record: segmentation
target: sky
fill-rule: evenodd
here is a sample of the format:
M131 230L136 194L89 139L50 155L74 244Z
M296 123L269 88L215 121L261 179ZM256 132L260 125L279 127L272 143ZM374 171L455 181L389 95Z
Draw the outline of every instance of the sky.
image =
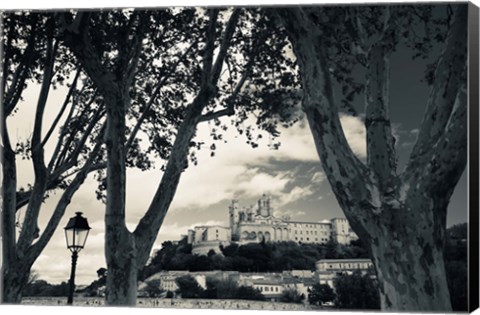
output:
M226 143L216 143L215 157L211 157L208 149L198 152L198 166L190 165L182 176L176 194L153 249L160 249L162 241L177 240L195 225L228 224L228 207L232 199L238 199L242 206L252 205L264 193L272 196L272 205L276 216L289 215L292 219L306 221L319 221L344 216L333 195L320 164L308 126L303 120L290 128L281 130L279 150L271 150L268 145L271 139L265 135L258 148L253 149L246 143L246 139L230 128L224 136ZM79 255L76 279L76 284L88 284L97 278L96 270L106 266L104 255L104 205L95 198L96 181L90 175L68 207L65 215L52 239L32 268L40 278L56 284L67 280L70 272L70 253L67 249L62 228L76 211L82 211L92 227L85 249ZM392 59L391 70L391 113L401 170L416 139L429 91L428 87L420 81L424 68L424 62L412 60L405 50L399 49ZM149 171L128 170L127 175L127 225L132 231L147 208L154 194L162 175L158 169ZM23 140L30 136L33 125L33 112L39 87L30 86L17 114L7 120L12 141ZM342 114L341 121L348 141L354 153L362 159L366 156L364 124L359 118ZM467 177L464 173L450 202L447 226L467 221ZM43 129L47 129L63 99L65 90L51 90ZM31 181L33 174L30 162L18 160L18 183L22 186ZM50 197L43 206L39 224L42 230L61 195L57 194ZM210 128L209 123L202 123L199 127L195 141L205 141L207 149L212 142L209 138ZM47 147L47 152L53 148Z

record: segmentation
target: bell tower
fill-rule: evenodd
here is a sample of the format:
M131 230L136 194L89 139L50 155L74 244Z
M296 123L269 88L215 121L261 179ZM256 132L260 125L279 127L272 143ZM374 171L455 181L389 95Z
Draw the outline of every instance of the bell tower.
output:
M266 194L263 194L261 198L258 201L258 207L257 214L258 214L264 217L270 216L272 215L271 211L270 202L270 197L266 196Z
M229 207L229 217L232 240L238 240L239 237L238 232L239 215L239 211L238 200L232 200L232 202L230 206Z

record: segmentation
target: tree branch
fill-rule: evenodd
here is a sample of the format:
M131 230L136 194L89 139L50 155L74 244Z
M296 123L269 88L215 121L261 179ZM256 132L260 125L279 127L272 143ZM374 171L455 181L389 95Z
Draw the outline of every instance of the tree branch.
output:
M68 138L64 144L61 148L56 158L56 161L54 165L54 170L61 168L61 166L65 161L69 159L68 155L71 148L70 146L74 141L78 133L82 130L83 125L76 125L77 128L73 129L69 129L65 128L68 132ZM91 112L91 106L96 98L96 93L94 93L88 104L84 107L83 111L79 114L78 120L81 121L88 118L85 117ZM61 135L61 139L59 141L60 145L63 141L63 139L67 134ZM101 111L101 104L96 112ZM73 108L74 104L71 106L73 110ZM93 123L91 122L88 124L90 125ZM71 118L69 121L72 122Z
M242 9L237 8L233 10L233 11L230 17L227 25L224 32L219 51L217 57L213 66L211 77L212 82L217 82L220 75L227 51L230 46L230 43L236 28L240 14Z
M218 14L218 10L212 10L210 13L210 20L207 32L207 36L204 57L204 66L200 90L195 98L188 107L183 121L179 128L167 163L162 178L155 194L145 214L141 219L136 228L133 234L137 248L137 265L140 269L145 265L154 242L175 194L181 175L187 164L187 159L191 141L195 134L197 126L202 116L202 112L214 96L211 89L216 86L218 82L219 76L213 77L209 77L215 39L215 24Z
M212 71L213 55L215 44L216 22L218 17L219 9L209 9L209 23L206 32L206 40L203 57L203 64L201 84L200 90L209 90L210 84L212 78L211 75Z
M31 25L32 30L29 38L27 42L27 46L23 55L22 56L21 61L16 70L13 77L12 83L9 87L8 90L4 90L5 95L4 98L4 115L9 116L16 106L20 98L25 86L25 82L28 76L28 72L30 67L33 60L32 56L34 52L35 48L35 44L37 32L35 29L37 19L35 14L34 17L32 18ZM2 79L5 80L4 85L6 89L7 78L8 74ZM4 73L8 73L8 69L4 69ZM5 64L8 64L7 59Z
M244 72L244 74L229 98L227 99L226 104L226 108L218 111L214 111L208 112L201 116L199 122L203 122L222 117L223 116L231 116L235 114L234 101L240 92L243 86L250 74L251 69L249 66Z
M368 54L368 57L365 92L365 112L366 114L365 123L367 135L367 164L375 175L378 182L378 186L385 195L389 195L394 191L396 176L397 161L395 147L395 140L392 133L389 112L390 67L390 52L383 42L374 43Z
M197 43L196 39L187 49L181 57L177 59L177 61L171 66L161 78L159 82L156 86L154 90L151 94L146 106L133 129L127 141L126 146L127 151L131 146L134 140L153 104L161 89L167 81L175 71L178 66L185 58Z
M77 81L82 70L78 69L77 68L77 72L72 83L66 96L63 104L53 123L52 124L45 137L41 144L42 147L44 147L57 125L64 112L75 89L77 84Z
M445 128L450 118L457 96L459 89L466 81L467 43L467 31L468 9L466 5L459 5L455 13L453 24L449 31L447 38L446 47L442 55L437 64L434 80L422 122L420 131L403 176L407 179L415 180L415 174L420 169L424 169L432 157L432 152L431 148L437 143L440 138L444 134Z
M352 151L345 137L339 118L339 112L333 97L333 89L320 31L321 26L314 20L310 20L312 15L300 8L295 7L286 9L275 9L282 22L293 45L294 52L299 66L304 94L303 101L303 109L306 114L320 160L335 195L348 220L357 234L368 239L368 234L361 218L377 216L381 211L378 189L368 170Z
M117 87L115 80L117 79L115 75L106 69L95 50L91 42L89 34L89 19L90 15L88 12L78 11L71 23L66 22L71 15L70 13L57 13L56 15L59 26L60 34L67 45L72 51L82 65L82 67L88 74L90 78L95 84L98 89L105 95L105 93L112 94L116 94L119 92L113 87Z
M366 43L366 34L359 17L358 18L357 7L351 6L347 8L346 7L347 15L345 26L347 31L352 38L351 44L356 55L366 56L369 49Z
M95 165L93 164L98 155L103 142L103 132L101 132L97 138L96 144L89 156L84 165L79 171L73 180L68 186L63 193L55 208L55 209L38 241L33 244L30 248L28 255L33 261L38 257L50 240L64 214L66 209L74 195L83 183L89 173L95 170Z
M37 105L34 127L32 138L32 160L34 168L35 179L31 197L27 208L24 220L24 225L30 227L27 229L22 229L19 237L17 249L20 257L25 254L28 247L37 235L38 229L37 225L38 215L43 201L43 197L46 187L48 174L44 159L44 152L41 143L41 136L43 115L52 79L53 68L55 59L55 55L58 47L58 42L53 43L53 20L47 21L47 30L48 34L46 60L42 85Z

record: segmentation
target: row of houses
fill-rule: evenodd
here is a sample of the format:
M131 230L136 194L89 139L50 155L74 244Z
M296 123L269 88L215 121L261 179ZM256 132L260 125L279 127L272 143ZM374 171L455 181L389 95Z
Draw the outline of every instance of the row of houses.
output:
M348 274L358 271L364 274L370 271L373 266L370 259L325 259L317 262L315 271L305 270L298 270L284 271L280 273L241 273L237 271L202 271L198 272L180 271L163 271L152 276L145 281L159 280L159 285L161 290L175 292L178 288L176 281L178 277L189 275L193 277L202 288L206 289L208 280L215 280L232 281L236 283L240 286L249 286L258 290L268 299L273 301L279 299L286 290L294 290L307 297L310 288L316 283L327 284L334 289L334 280L337 275L345 273ZM139 289L146 285L145 283L140 285Z

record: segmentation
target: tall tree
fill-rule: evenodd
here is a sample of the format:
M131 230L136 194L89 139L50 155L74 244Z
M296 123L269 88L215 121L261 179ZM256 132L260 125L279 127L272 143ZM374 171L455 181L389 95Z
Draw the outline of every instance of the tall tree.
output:
M96 98L92 90L80 75L81 71L77 69L74 76L75 66L69 53L59 45L53 18L43 13L4 13L4 31L2 38L4 49L3 69L1 84L3 92L2 143L2 168L3 172L2 187L3 194L2 205L2 244L3 250L2 279L2 301L6 303L20 303L22 290L27 285L31 267L51 238L72 198L89 173L96 169L101 158L101 131L103 106L95 102ZM8 120L16 114L27 86L37 84L41 86L36 106L32 106L35 114L33 129L30 139L13 141L9 136ZM62 190L61 196L43 231L38 228L38 221L44 201L53 190ZM17 157L31 161L34 171L33 182L27 187L17 187ZM63 104L47 104L49 91L61 85L70 80ZM58 114L49 128L43 128L46 107L58 107ZM44 148L48 145L56 147L49 160ZM56 143L52 141L55 132L59 135ZM68 112L67 118L61 116Z
M108 273L106 302L111 305L135 305L138 273L144 267L163 221L173 199L182 173L188 167L189 159L195 164L194 149L202 146L193 141L198 124L211 121L220 126L219 118L237 113L239 117L235 124L246 119L246 113L251 109L256 109L261 114L265 114L265 104L251 104L236 112L236 105L246 100L249 95L262 92L267 98L277 94L263 92L273 89L265 84L261 66L253 69L254 59L263 58L262 65L279 67L284 60L275 64L264 50L261 40L275 42L275 38L266 30L266 21L263 21L263 37L251 35L258 32L242 16L242 9L225 10L213 9L183 9L150 11L127 10L97 13L81 12L60 14L58 20L62 29L63 37L99 91L106 105L107 113L106 143L107 147L106 202L105 225L106 229L105 248ZM127 127L128 110L137 105L142 110L134 114L147 121L149 127L142 130L149 136L156 153L165 160L161 181L149 206L133 232L127 229L125 219L125 205L126 159L125 136L129 131ZM151 84L151 77L155 74L159 60L154 52L165 44L159 37L172 27L167 24L159 30L154 22L164 23L167 17L175 21L173 28L178 24L189 29L181 37L180 47L196 45L193 55L183 62L175 74L175 83L163 89L164 95L160 102L144 102L141 96L157 90L158 82ZM284 121L292 115L287 112L269 116L278 118L269 119L260 115L257 124L263 129L275 134L273 120ZM251 129L246 129L248 142L255 146ZM250 30L246 35L237 27L239 23ZM251 81L250 88L245 92L244 86L247 80ZM98 36L93 27L102 28L103 32ZM212 137L218 140L222 137L213 131Z
M365 164L354 155L346 140L339 118L339 105L333 97L333 75L325 41L330 34L323 32L325 24L330 22L324 17L326 9L321 7L283 8L275 10L292 43L302 80L303 98L302 102L322 165L334 193L352 228L368 246L378 276L382 310L447 311L451 309L443 259L447 206L456 184L465 168L467 156L466 83L467 5L455 5L455 13L449 29L442 55L436 64L429 97L418 137L406 167L401 173L397 169L396 155L389 113L389 61L398 28L395 6L380 7L381 13L370 20L375 21L380 17L383 23L373 31L367 30L353 7L350 15L339 25L348 26L358 35L345 45L357 44L358 58L366 63L365 100L365 123L367 131L367 160Z

